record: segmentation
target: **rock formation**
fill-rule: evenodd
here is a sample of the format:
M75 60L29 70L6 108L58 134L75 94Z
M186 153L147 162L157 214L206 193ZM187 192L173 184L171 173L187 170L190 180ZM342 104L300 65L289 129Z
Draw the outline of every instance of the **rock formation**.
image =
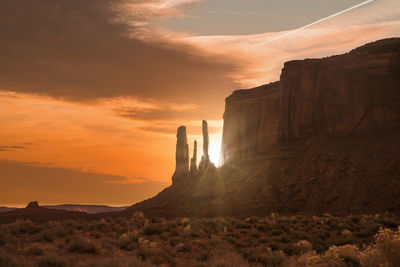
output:
M400 123L400 38L392 38L365 45L346 54L319 59L311 59L291 61L284 64L280 81L248 90L238 90L226 99L222 148L222 163L243 162L268 152L269 148L279 140L287 140L317 135L341 136L345 135L366 134L399 127Z
M208 148L209 150L209 138L208 129L208 125L207 121L203 120L202 122L202 126L203 142L203 156L205 159L209 159Z
M221 164L248 160L258 153L266 153L269 146L277 141L278 137L278 129L280 116L279 107L280 83L277 82L262 86L249 90L240 90L236 91L230 96L226 100L223 131L221 155Z
M187 176L187 175L189 171L189 150L187 142L186 127L184 126L180 126L177 131L176 156L176 166L174 174L172 179L174 183L175 182L180 179Z
M284 139L298 138L315 134L333 135L368 134L374 131L398 126L400 118L400 62L399 39L388 39L370 44L355 49L347 54L320 59L295 60L285 63L281 76L281 123L280 136Z
M33 201L29 203L26 208L39 208L39 205L37 201Z
M195 175L196 174L198 169L197 168L197 142L195 139L194 143L193 152L193 157L191 158L190 167L190 173L191 175Z
M203 120L202 123L203 144L203 154L201 160L199 164L199 171L201 172L205 172L203 171L207 170L210 165L211 162L210 161L208 152L209 146L209 142L208 125L207 121Z
M207 122L203 122L204 153L199 166L199 179L187 179L185 183L177 183L167 188L154 197L133 206L130 211L141 211L150 216L180 217L189 216L261 216L273 212L285 213L318 214L330 213L339 215L380 213L386 211L400 213L400 37L378 41L358 48L346 54L320 59L297 60L285 63L280 81L248 90L236 91L226 99L222 146L222 160L224 165L217 169L209 162Z

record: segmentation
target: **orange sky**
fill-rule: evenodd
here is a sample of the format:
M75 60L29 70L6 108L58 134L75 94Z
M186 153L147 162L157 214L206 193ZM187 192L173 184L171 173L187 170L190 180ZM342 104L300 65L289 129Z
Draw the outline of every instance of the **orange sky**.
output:
M186 32L177 32L154 23L158 18L183 17L188 4L193 10L201 1L156 0L152 1L115 1L112 7L107 0L89 1L56 1L52 0L22 1L7 0L0 2L0 94L0 205L21 205L33 200L48 204L66 203L128 205L152 196L170 184L174 169L176 130L179 125L187 125L190 150L195 139L201 144L201 119L209 121L211 159L217 163L223 120L224 98L236 89L250 87L277 80L283 64L286 60L325 56L345 52L368 41L400 35L400 3L392 0L377 0L311 25L297 29L254 34L201 36Z

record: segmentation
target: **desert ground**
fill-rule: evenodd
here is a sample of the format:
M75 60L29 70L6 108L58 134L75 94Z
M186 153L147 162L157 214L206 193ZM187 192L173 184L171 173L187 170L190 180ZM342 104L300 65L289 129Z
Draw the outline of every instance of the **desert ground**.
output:
M0 225L0 266L36 266L40 267L51 266L394 266L400 266L400 217L388 213L379 215L352 215L345 217L338 217L327 214L320 216L285 216L273 213L262 217L238 218L178 218L171 220L160 218L147 218L141 213L135 213L129 217L108 217L91 220L65 220L36 223L29 220L19 220L15 222Z

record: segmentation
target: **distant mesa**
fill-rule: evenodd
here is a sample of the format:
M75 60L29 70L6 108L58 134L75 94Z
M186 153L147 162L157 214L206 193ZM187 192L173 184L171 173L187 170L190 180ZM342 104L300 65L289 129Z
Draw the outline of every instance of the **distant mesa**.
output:
M29 203L26 207L27 209L38 208L39 208L39 203L37 201L33 201Z

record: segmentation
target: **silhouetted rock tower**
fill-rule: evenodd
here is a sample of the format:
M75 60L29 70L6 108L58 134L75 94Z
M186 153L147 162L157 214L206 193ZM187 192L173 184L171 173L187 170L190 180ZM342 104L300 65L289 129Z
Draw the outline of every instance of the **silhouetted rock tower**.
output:
M203 120L202 123L203 142L203 153L199 166L199 171L203 171L207 169L210 164L209 153L208 155L209 141L208 126L207 121Z
M194 144L193 153L193 157L191 158L190 169L190 174L194 175L195 174L197 173L197 142L195 139Z
M188 175L189 169L189 150L187 142L186 127L184 126L180 126L177 131L176 157L176 166L174 174L172 178L173 182L176 182L176 179L179 179L184 177Z

